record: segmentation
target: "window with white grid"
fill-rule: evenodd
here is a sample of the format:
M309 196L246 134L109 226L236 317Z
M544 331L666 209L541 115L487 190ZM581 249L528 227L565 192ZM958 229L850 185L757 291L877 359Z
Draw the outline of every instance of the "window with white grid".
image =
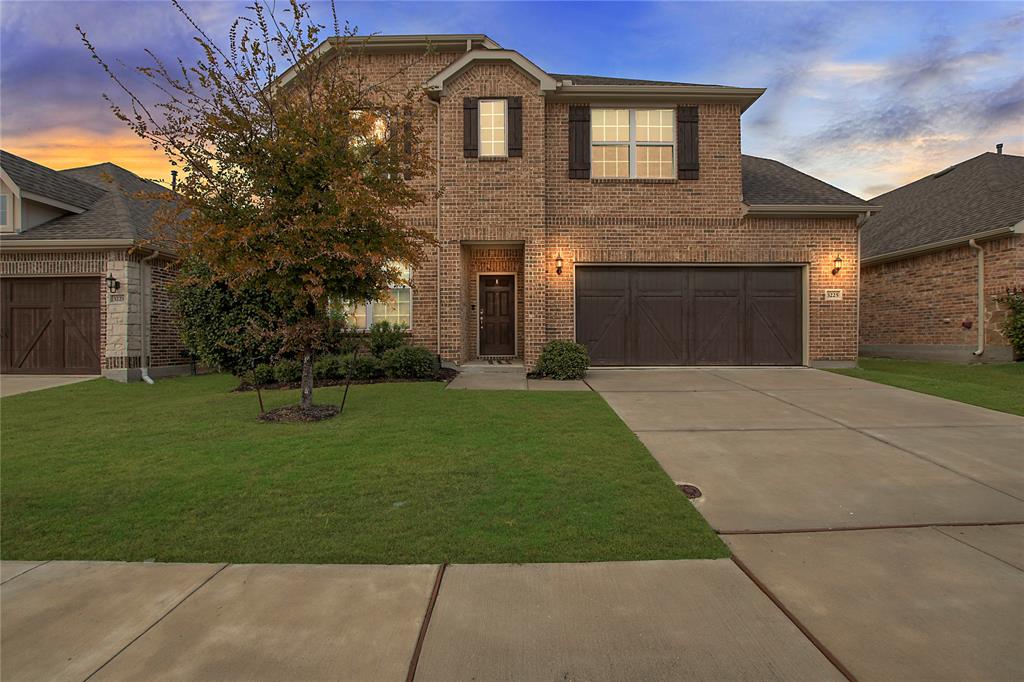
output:
M623 178L668 179L675 178L675 112L671 109L626 109L592 108L591 113L591 178Z
M480 100L479 105L480 157L507 157L507 134L506 125L507 101L503 99L497 100Z

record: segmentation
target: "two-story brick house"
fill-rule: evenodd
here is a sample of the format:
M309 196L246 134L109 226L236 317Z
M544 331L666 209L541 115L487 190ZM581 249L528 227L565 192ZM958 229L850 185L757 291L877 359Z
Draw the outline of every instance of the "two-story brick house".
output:
M455 364L485 357L522 358L529 367L548 340L574 339L587 345L596 365L819 365L855 362L857 352L858 222L871 208L862 200L777 162L741 155L741 115L764 91L757 89L547 73L522 55L478 34L427 36L378 36L356 40L357 50L341 50L342 39L327 40L318 54L342 67L391 78L396 89L420 88L423 94L412 115L437 162L436 177L415 178L429 194L440 189L440 198L413 209L408 222L435 232L438 244L411 276L411 288L395 290L392 300L357 308L361 325L384 319L409 323L415 340Z

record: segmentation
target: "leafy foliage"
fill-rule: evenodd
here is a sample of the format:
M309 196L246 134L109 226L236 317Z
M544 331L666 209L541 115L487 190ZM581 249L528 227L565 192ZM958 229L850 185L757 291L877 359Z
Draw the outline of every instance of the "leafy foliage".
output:
M336 354L331 354L320 357L314 364L314 375L316 379L325 380L329 380L340 379L344 377L346 365L346 357Z
M171 1L194 31L203 56L193 64L163 61L148 51L152 64L134 69L158 100L146 102L117 70L101 58L80 26L82 42L120 90L118 101L105 95L115 116L182 170L177 197L160 196L166 201L160 238L187 261L204 263L212 280L235 292L262 291L286 303L297 319L275 319L284 346L302 355L302 406L312 405L314 351L324 346L329 300L377 300L403 277L404 265L415 268L433 235L406 223L407 209L424 201L417 184L406 181L432 172L432 164L411 113L422 94L418 89L397 87L402 72L418 65L414 58L393 74L371 76L363 72L365 40L333 18L334 35L326 40L336 59L317 58L325 27L312 20L308 3L292 0L280 18L270 4L254 2L231 26L225 46L211 38L177 0Z
M373 356L380 358L389 350L396 349L406 343L409 328L403 325L386 322L379 322L371 325L369 332L369 349Z
M361 380L370 380L378 378L383 374L380 358L370 355L357 355L346 358L345 369L346 375L350 374L352 379Z
M1000 325L1000 329L1013 348L1016 357L1024 357L1024 290L1008 290L1006 294L996 299L1000 303L1006 305L1008 309L1006 317Z
M296 382L301 380L302 376L302 363L298 361L289 359L282 359L273 364L273 370L274 378L277 382L282 383Z
M281 341L271 330L276 321L287 317L287 308L266 291L251 287L235 290L213 280L209 269L192 259L183 265L173 292L173 300L184 345L203 363L240 376L250 371L254 362L267 361L281 351Z
M569 341L551 341L543 349L536 365L536 374L560 380L584 379L590 363L588 352L585 347L580 344Z
M418 346L402 346L383 353L382 366L385 376L400 379L430 379L436 377L438 372L438 363L435 355L425 348Z
M258 385L268 384L274 381L274 367L268 363L259 363L253 370L252 380Z

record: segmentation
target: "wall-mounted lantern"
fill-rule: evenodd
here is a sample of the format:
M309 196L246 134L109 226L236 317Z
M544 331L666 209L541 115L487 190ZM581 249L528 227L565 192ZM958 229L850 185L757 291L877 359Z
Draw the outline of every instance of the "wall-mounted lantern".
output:
M121 287L120 282L110 273L105 279L109 292L115 292Z
M837 275L840 271L842 267L843 261L841 257L837 256L834 262L834 266L831 272L833 276Z
M555 262L556 270L556 274L561 275L563 271L563 263L564 265L563 259L559 253L556 257Z

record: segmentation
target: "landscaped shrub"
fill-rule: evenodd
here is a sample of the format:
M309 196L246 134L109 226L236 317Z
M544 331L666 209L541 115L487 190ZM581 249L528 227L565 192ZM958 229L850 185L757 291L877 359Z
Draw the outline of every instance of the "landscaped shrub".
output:
M345 361L345 366L346 376L350 374L352 379L357 380L370 380L378 378L382 375L381 361L378 357L367 355L348 356Z
M382 365L385 375L390 378L407 379L429 379L437 376L438 368L435 355L425 348L418 346L402 346L390 350L385 353L382 360Z
M1006 317L1000 325L1000 329L1012 346L1016 358L1024 357L1024 290L1008 290L1004 296L998 297L997 301L1008 308Z
M405 344L408 332L408 328L404 325L385 322L379 322L371 325L369 332L369 348L372 355L381 358L388 351Z
M560 380L583 379L589 366L589 356L585 346L569 341L551 341L544 347L536 365L536 374Z
M274 370L272 365L265 363L260 363L254 368L252 377L257 385L262 385L271 383L275 381Z
M274 376L275 380L280 383L297 382L301 380L302 374L302 364L299 360L281 359L276 362L273 366Z
M314 365L314 378L321 380L333 380L345 378L345 357L341 355L325 355L317 359Z

